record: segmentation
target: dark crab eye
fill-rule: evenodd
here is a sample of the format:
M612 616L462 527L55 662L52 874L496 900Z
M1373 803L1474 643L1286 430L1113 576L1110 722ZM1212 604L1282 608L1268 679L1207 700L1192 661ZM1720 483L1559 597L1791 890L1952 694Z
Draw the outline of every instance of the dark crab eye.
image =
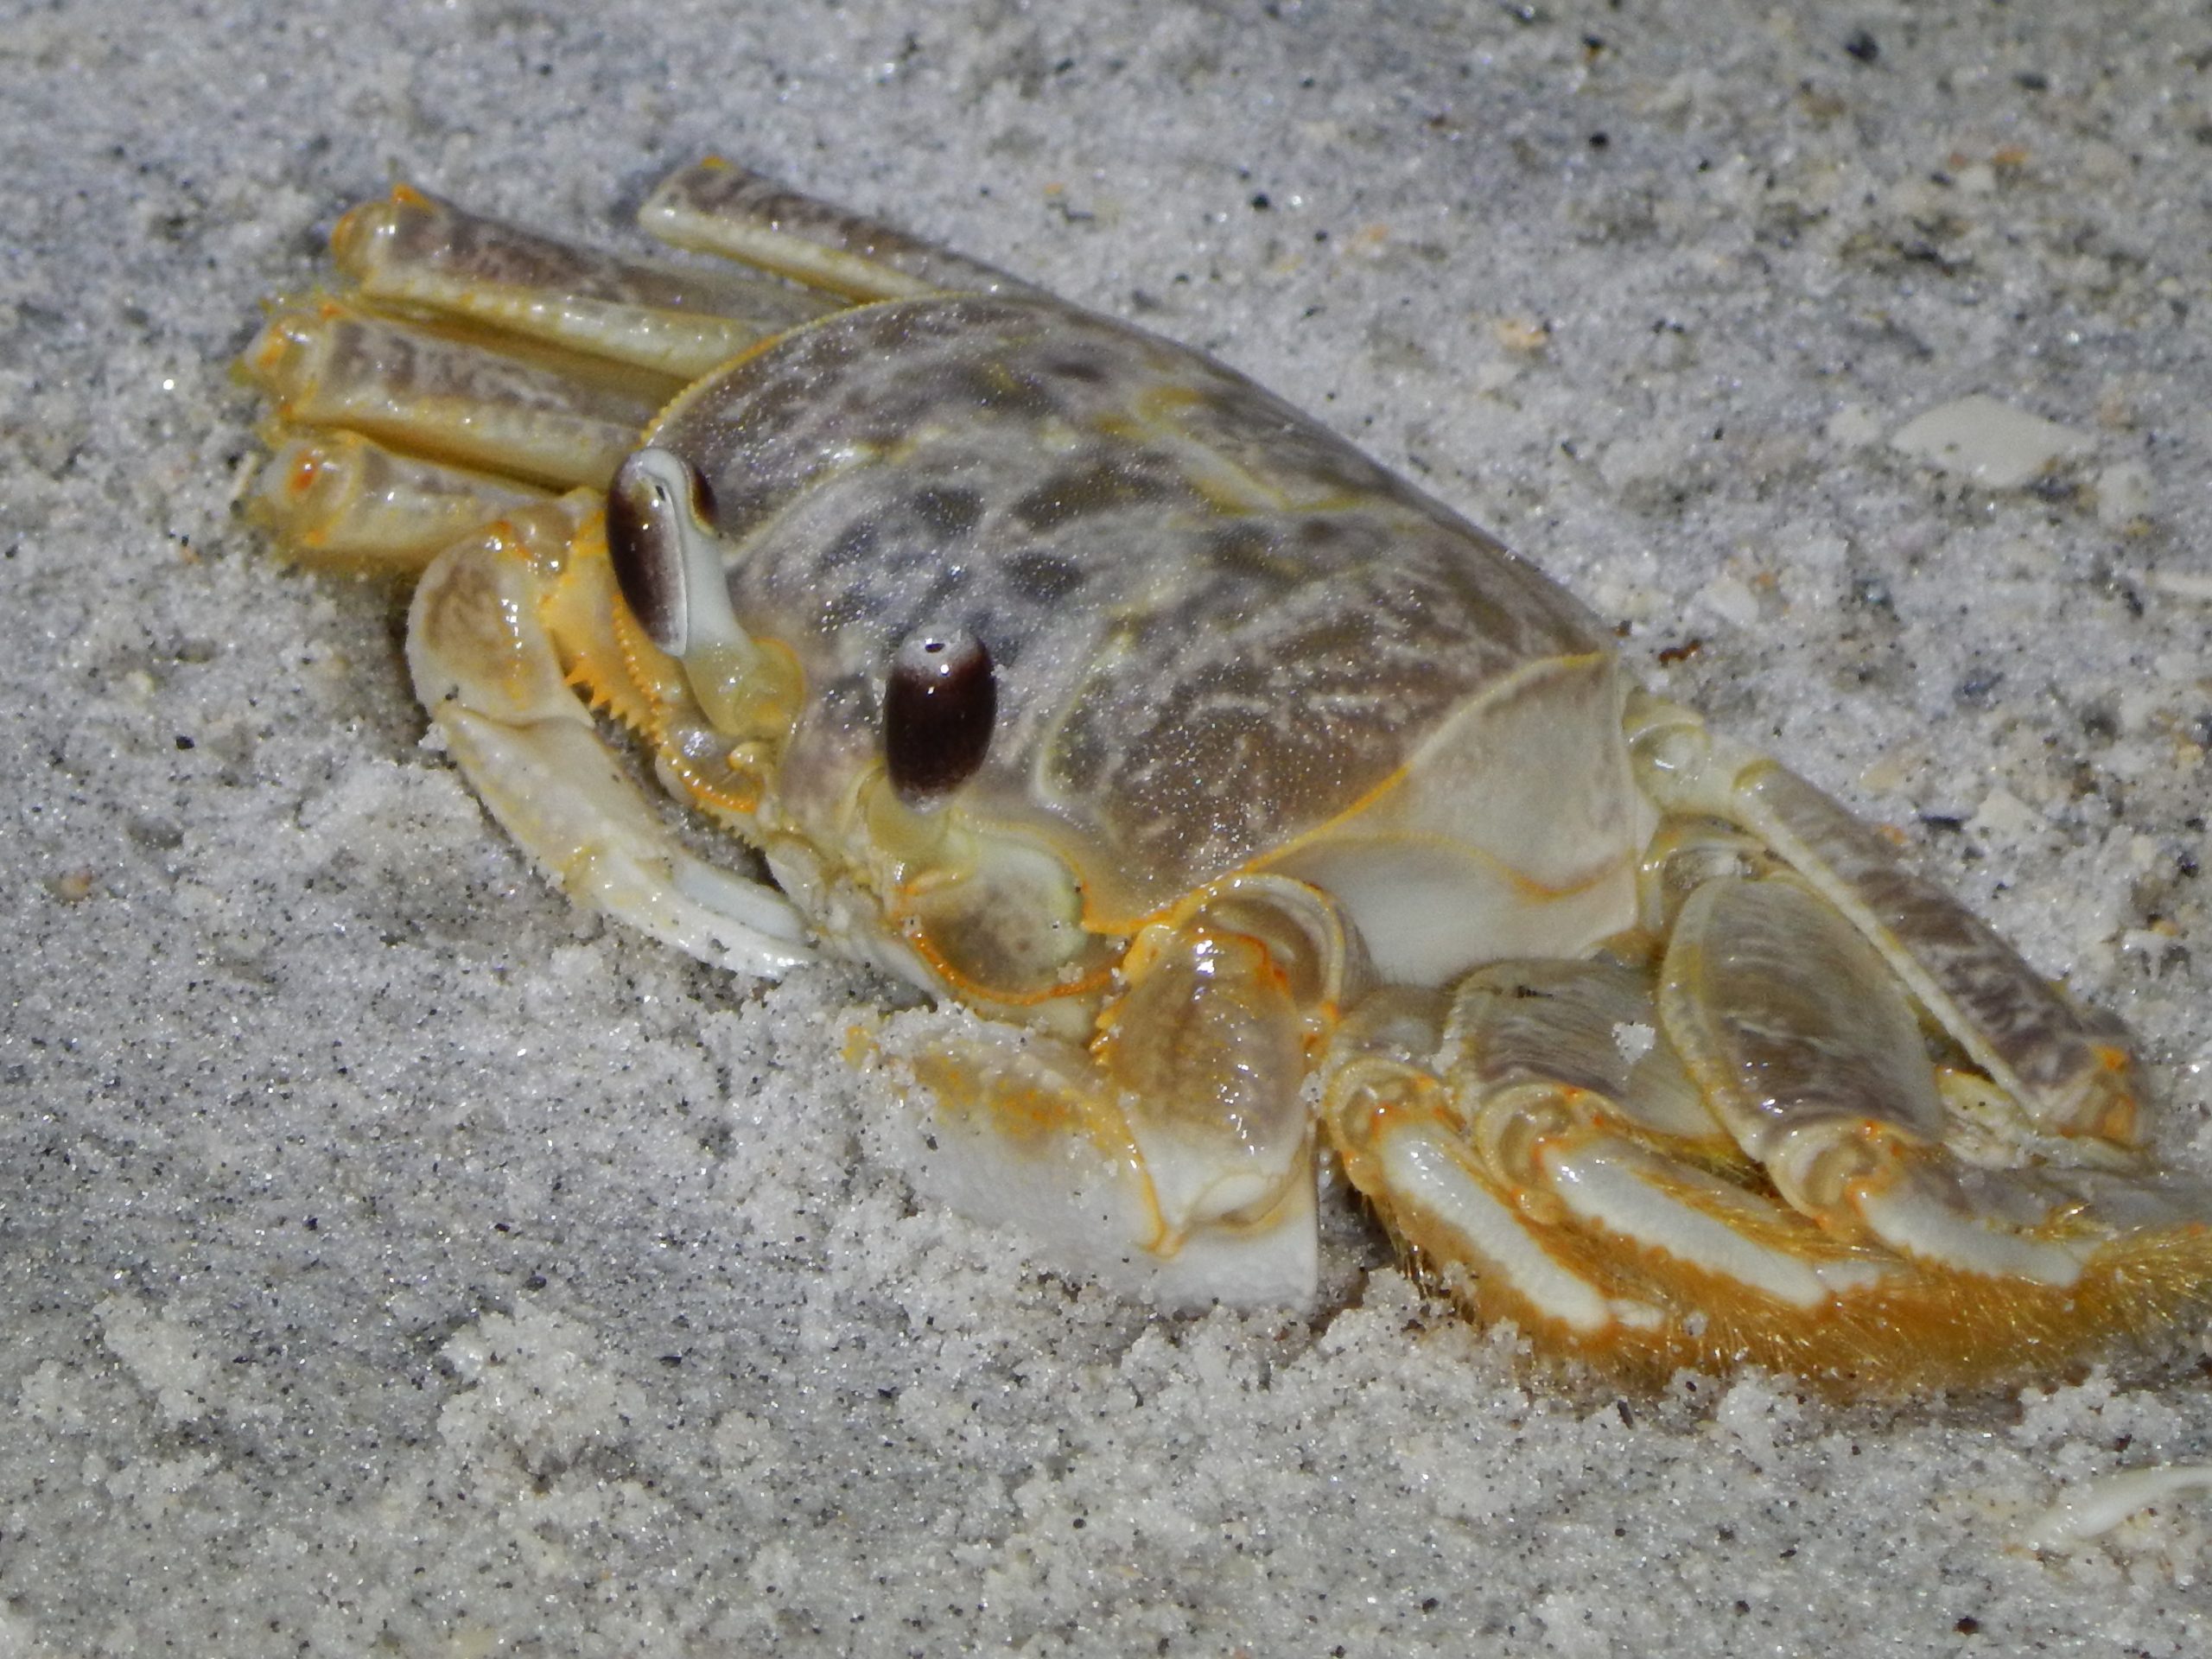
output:
M680 656L685 652L690 631L684 538L686 531L714 530L715 505L711 488L698 468L671 450L648 447L625 459L610 484L606 505L606 533L610 556L623 598L646 632L662 649Z
M971 632L961 630L921 632L906 638L893 657L887 678L883 715L883 740L887 769L893 785L902 799L917 807L931 804L973 775L986 758L995 720L996 694L994 666L987 648Z

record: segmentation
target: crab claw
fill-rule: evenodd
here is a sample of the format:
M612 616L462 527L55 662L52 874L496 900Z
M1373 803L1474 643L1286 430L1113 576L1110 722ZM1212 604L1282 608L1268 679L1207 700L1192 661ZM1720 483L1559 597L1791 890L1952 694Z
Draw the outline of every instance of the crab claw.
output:
M1307 1304L1317 1283L1313 1122L1302 1087L1313 1046L1325 1037L1339 1001L1363 969L1330 906L1311 889L1278 877L1232 878L1140 933L1122 963L1124 993L1104 1011L1089 1047L961 1014L905 1015L884 1046L906 1059L934 1101L931 1185L970 1213L1007 1216L1045 1241L1077 1243L1086 1266L1113 1262L1109 1276L1168 1303Z
M1296 1139L1210 1132L1195 1114L1148 1114L1144 1098L1120 1092L1090 1053L1071 1043L988 1020L951 1006L894 1016L882 1031L881 1051L925 1090L914 1164L918 1189L965 1214L1013 1227L1042 1248L1048 1265L1176 1307L1219 1301L1239 1306L1304 1306L1313 1300L1319 1271L1310 1141L1300 1116Z

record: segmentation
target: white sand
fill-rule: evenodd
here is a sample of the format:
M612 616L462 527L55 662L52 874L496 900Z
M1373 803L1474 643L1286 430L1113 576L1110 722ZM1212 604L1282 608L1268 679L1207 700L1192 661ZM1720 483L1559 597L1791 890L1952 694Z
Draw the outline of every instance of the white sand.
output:
M0 22L0 130L10 188L0 279L7 959L0 1122L0 1654L694 1654L2134 1653L2212 1651L2212 1501L2177 1497L2106 1538L2038 1558L2017 1539L2069 1481L2212 1451L2206 1374L1843 1410L1770 1378L1682 1380L1661 1401L1563 1391L1516 1366L1514 1342L1421 1300L1341 1217L1328 1306L1315 1315L1166 1319L1033 1268L1017 1244L911 1203L876 1086L836 1058L858 976L810 971L773 990L730 981L574 913L535 880L418 734L386 593L279 573L229 513L255 411L225 377L263 295L315 282L319 235L396 174L512 217L608 236L654 176L709 149L906 225L1229 358L1506 536L1621 621L1652 676L1885 822L2032 956L2137 1025L2167 1096L2169 1155L2212 1170L2212 935L2204 825L2212 737L2207 33L2194 3L1782 9L1754 3L1503 6L1222 5L1083 29L1046 5L798 8L780 25L728 4L378 6L286 0L189 8L87 0ZM1993 493L1889 448L1908 420L1975 393L2068 429L2054 477Z

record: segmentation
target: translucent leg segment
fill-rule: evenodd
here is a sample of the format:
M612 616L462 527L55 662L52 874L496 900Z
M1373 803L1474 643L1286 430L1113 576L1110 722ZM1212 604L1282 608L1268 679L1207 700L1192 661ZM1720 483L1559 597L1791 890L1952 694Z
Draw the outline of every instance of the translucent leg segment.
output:
M2070 1286L2101 1238L2055 1228L2062 1208L2024 1185L2003 1193L2001 1210L1975 1205L1955 1178L1942 1096L1913 1013L1884 959L1818 897L1789 880L1716 880L1700 888L1679 916L1662 974L1662 1020L1713 1110L1795 1208L1840 1236L1870 1233L1902 1254L1958 1270Z
M439 550L505 513L548 500L548 493L510 479L397 454L353 433L335 429L294 437L280 445L264 466L246 505L250 516L272 532L283 550L308 564L365 574L416 574Z
M1308 1141L1304 1135L1278 1165L1281 1179L1271 1202L1195 1224L1187 1211L1179 1223L1169 1211L1214 1184L1187 1167L1159 1181L1157 1160L1198 1155L1217 1172L1248 1161L1235 1142L1166 1144L1145 1121L1144 1103L1124 1093L1084 1046L992 1023L951 1007L899 1016L885 1032L882 1046L933 1097L917 1177L925 1196L1025 1233L1050 1265L1106 1281L1166 1306L1300 1306L1312 1302L1318 1276L1315 1195Z

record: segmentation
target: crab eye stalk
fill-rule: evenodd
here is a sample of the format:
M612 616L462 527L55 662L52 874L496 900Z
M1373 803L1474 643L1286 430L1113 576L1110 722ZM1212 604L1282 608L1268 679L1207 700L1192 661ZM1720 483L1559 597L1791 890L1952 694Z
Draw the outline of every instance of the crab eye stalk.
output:
M683 655L702 619L699 588L707 582L720 582L719 559L711 550L715 507L709 482L696 467L671 450L647 447L626 458L609 486L606 507L606 537L619 588L630 609L657 645L675 655Z
M995 720L997 698L994 665L987 648L971 632L961 630L922 632L906 638L893 658L887 679L883 713L883 741L887 770L894 791L909 806L932 806L977 771L987 755Z

